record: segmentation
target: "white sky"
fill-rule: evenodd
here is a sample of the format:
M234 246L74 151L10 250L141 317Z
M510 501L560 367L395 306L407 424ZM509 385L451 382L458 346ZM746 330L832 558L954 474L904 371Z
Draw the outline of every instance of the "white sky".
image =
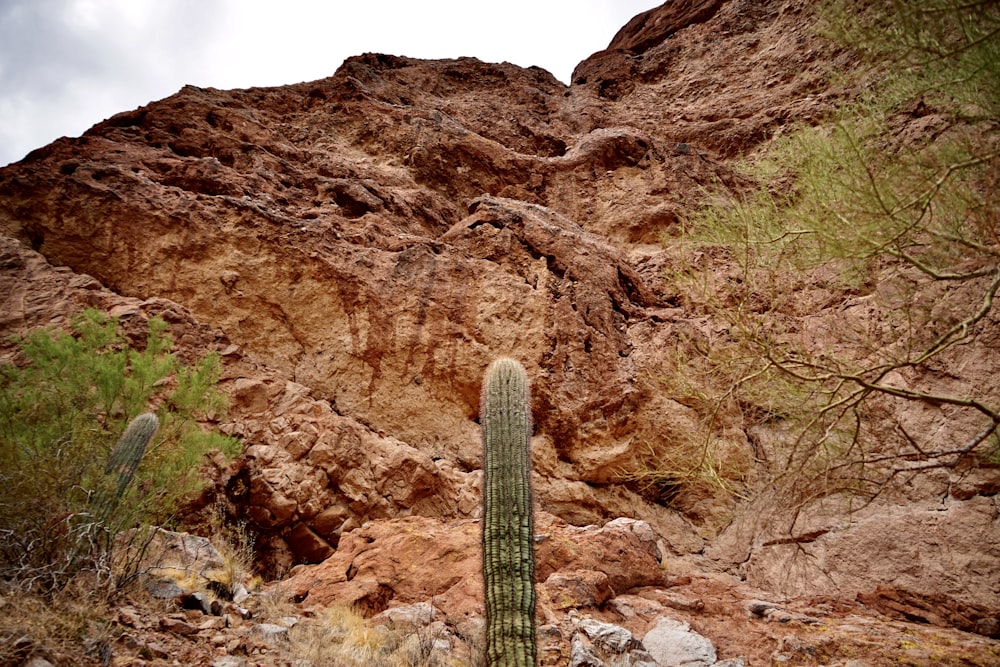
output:
M472 0L105 0L0 0L0 167L61 136L77 136L100 120L174 94L185 84L225 89L288 84L330 77L346 58L369 51L421 58L475 57L485 61L544 67L565 83L578 62L606 47L616 32L634 15L661 4L664 0L511 0L485 3Z

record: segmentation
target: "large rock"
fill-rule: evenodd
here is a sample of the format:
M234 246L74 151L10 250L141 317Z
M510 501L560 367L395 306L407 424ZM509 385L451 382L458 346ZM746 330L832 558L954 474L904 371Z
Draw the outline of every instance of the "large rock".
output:
M270 396L269 420L247 415L223 425L225 432L241 437L248 445L243 454L219 481L235 513L243 515L266 543L265 560L272 571L281 571L296 563L323 561L337 547L342 535L368 520L418 514L441 517L468 517L479 511L479 474L462 471L445 459L435 457L394 438L378 434L356 420L336 414L327 401L313 399L300 390L298 383L261 381L261 391Z
M687 623L668 618L663 618L643 637L642 644L660 667L710 667L716 664L716 650L712 642L704 636L692 631Z
M638 667L658 667L658 665L637 639L626 629L616 625L585 617L581 619L574 619L575 629L571 637L568 666L573 667L607 667L611 665L628 665Z
M596 53L578 65L572 75L573 83L594 86L601 97L619 99L634 89L636 76L643 53L661 44L675 33L693 24L700 23L712 17L722 4L722 0L685 0L666 3L637 15L618 31L606 49Z
M448 522L417 516L371 523L342 536L337 552L321 564L303 568L281 586L307 605L353 604L370 614L381 612L391 605L428 601L454 619L483 613L480 545L481 527L478 521L469 520ZM663 579L652 531L646 523L620 518L600 527L575 527L541 512L536 523L536 579L541 582L540 604L554 610L575 607L597 606L610 597L637 588L662 584Z
M731 562L740 561L739 570L750 584L786 595L870 595L885 587L900 588L934 606L935 600L952 599L957 603L981 608L977 614L996 615L1000 607L1000 590L994 582L1000 581L1000 533L996 526L997 496L976 496L966 500L948 498L944 500L877 503L856 514L848 522L836 511L821 511L817 505L802 508L798 532L788 534L779 518L750 513L728 528L708 551L709 556ZM947 494L948 476L944 473L940 489Z
M869 607L894 618L925 623L942 627L954 627L962 630L1000 639L1000 618L995 611L981 606L962 603L946 595L936 594L929 595L911 592L899 587L879 585L874 591L858 595L858 600Z

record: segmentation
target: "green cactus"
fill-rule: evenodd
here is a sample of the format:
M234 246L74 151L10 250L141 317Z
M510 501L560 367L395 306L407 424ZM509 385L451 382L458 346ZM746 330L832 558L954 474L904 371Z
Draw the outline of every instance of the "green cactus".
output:
M486 606L486 662L489 667L535 667L537 658L535 621L534 530L530 456L531 418L528 378L523 366L513 359L499 358L491 364L484 379L481 410L484 451L483 510L483 529L482 540Z
M111 454L105 469L105 475L118 474L117 485L113 498L104 493L98 502L101 520L106 520L121 498L132 479L150 442L158 429L158 418L153 413L143 413L135 418L125 430Z

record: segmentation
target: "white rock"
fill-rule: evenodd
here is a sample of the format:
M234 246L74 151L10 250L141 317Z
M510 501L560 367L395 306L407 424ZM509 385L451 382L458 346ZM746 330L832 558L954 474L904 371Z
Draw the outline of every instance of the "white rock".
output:
M595 644L607 651L620 654L638 646L638 642L629 631L619 626L587 618L577 623L580 630Z
M253 633L262 639L267 642L272 643L288 639L288 628L282 625L266 623L257 624L253 629Z
M598 656L588 641L578 633L574 633L571 642L570 655L568 667L605 667L603 662Z
M642 641L646 649L660 667L710 667L716 663L717 657L715 648L711 641L699 634L692 631L687 623L661 617L657 625L646 634Z
M240 657L234 656L224 656L214 660L211 667L245 667L246 661Z
M429 625L438 618L438 611L428 602L419 602L412 604L392 607L382 612L375 617L376 621L384 621L399 625L410 625L420 627Z
M232 593L232 601L236 604L240 604L245 601L251 596L245 585L241 583L237 583L233 588Z
M24 663L23 667L54 667L51 663L43 658L39 657L35 657Z

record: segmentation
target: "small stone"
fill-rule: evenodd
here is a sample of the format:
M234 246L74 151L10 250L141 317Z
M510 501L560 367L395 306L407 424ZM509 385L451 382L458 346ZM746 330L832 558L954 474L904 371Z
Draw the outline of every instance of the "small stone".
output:
M141 619L140 613L135 609L131 607L121 607L118 612L118 622L122 625L127 627L138 628L145 625Z
M286 381L285 390L273 412L276 416L280 416L292 409L298 405L304 403L311 392L311 388L292 381Z
M208 618L200 623L198 627L199 632L210 630L219 630L226 627L226 620L223 618L214 616Z
M180 618L183 620L191 622L200 622L205 615L204 611L200 609L189 609L184 611Z
M249 598L250 594L245 585L241 583L237 583L232 590L232 601L237 604L240 604Z
M227 605L226 609L227 613L231 613L243 620L247 620L253 617L253 612L248 608L233 604L231 605Z
M704 603L700 598L689 597L677 594L665 594L659 597L668 607L682 611L696 612L704 610Z
M153 658L163 659L167 658L170 654L166 647L158 642L153 641L149 641L142 644L144 648Z
M242 658L235 656L224 656L217 659L212 662L212 667L245 667L246 661Z
M288 628L284 626L270 623L262 623L254 626L252 633L267 643L275 643L288 639Z
M238 272L230 270L224 270L219 275L219 279L225 288L227 293L232 291L241 276Z
M23 664L23 667L54 667L54 665L48 661L43 658L39 657L34 657L29 660Z
M415 627L421 627L429 625L437 619L439 614L433 606L425 601L413 604L398 606L387 609L376 616L374 620L400 625L407 625Z
M554 624L545 624L538 627L537 632L537 639L540 650L545 651L559 651L563 643L564 639L563 635L558 626Z
M138 305L120 305L112 308L108 314L112 317L119 320L135 317L141 314L141 310Z
M232 395L233 407L245 409L248 413L262 413L268 408L269 398L267 386L263 381L249 378L239 378L235 381Z
M753 616L764 617L770 613L777 610L784 610L784 607L778 604L760 600L751 600L745 603L745 606L748 612Z
M604 663L597 655L589 641L580 633L575 633L571 640L570 655L568 667L605 667Z
M687 575L676 575L666 574L664 577L664 586L668 588L671 587L685 586L691 584L692 580L691 576Z
M321 511L312 519L311 524L312 528L320 535L328 539L342 526L349 515L348 509L342 504L335 504L325 508Z
M593 607L598 607L611 598L613 594L608 577L604 572L585 570L576 570L569 572L556 572L549 576L543 585L543 589L547 593L553 608L558 609Z
M184 590L174 582L158 579L148 582L147 589L152 598L163 599L170 599L175 598L184 594Z
M199 629L191 624L181 620L167 617L162 617L159 622L160 627L164 630L176 634L186 636L196 634Z

